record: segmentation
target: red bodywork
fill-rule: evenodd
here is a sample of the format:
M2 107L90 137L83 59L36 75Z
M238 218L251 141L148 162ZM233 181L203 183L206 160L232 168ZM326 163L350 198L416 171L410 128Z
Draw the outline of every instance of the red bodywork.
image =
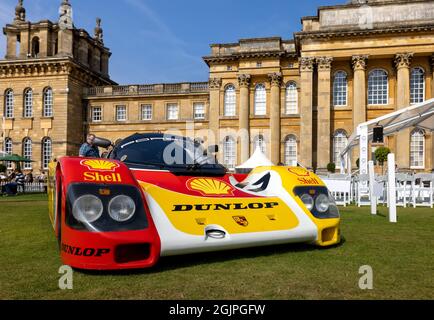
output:
M56 198L60 200L57 204L55 230L59 240L61 258L64 264L77 268L104 270L138 268L150 267L156 264L160 255L160 239L146 203L143 193L131 171L122 163L112 160L102 160L117 164L115 169L109 170L94 169L82 164L85 158L71 157L60 158L56 168ZM108 185L130 185L136 187L140 192L148 223L148 228L141 230L116 232L94 232L78 230L71 227L66 223L67 197L67 191L69 186L74 183L84 183L95 184L96 182Z

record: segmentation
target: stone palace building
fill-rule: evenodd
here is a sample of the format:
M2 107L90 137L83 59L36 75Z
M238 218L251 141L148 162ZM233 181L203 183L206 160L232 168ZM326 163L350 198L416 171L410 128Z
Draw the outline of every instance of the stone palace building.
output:
M61 3L60 16L57 22L45 20L34 23L27 21L24 4L19 0L14 17L3 29L7 45L6 56L0 63L1 150L22 155L36 161L26 165L26 169L45 170L50 159L64 155L76 155L86 133L91 132L114 141L137 132L174 131L211 142L211 135L220 146L219 159L230 168L247 160L258 145L274 163L298 164L323 172L331 161L339 165L337 157L358 124L391 112L434 97L434 1L412 0L354 0L342 5L320 7L316 15L301 18L301 30L286 40L278 37L243 39L236 43L212 44L210 53L202 59L209 67L209 81L192 83L117 85L109 76L110 51L104 45L100 18L92 35L74 26L69 0ZM385 143L396 155L400 169L431 171L434 167L434 134L421 128L412 128L386 139Z

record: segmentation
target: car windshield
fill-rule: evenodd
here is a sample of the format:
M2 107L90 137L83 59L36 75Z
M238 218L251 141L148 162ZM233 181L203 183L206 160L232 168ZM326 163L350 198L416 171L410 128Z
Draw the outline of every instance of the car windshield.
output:
M186 138L174 137L147 137L127 142L116 147L110 157L126 163L146 165L161 167L179 167L177 168L197 166L216 165L215 157L211 157L207 156L201 144Z

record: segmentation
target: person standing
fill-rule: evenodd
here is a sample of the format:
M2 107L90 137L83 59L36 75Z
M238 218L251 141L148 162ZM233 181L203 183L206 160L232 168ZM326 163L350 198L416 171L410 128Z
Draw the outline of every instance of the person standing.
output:
M100 156L98 148L94 143L96 138L94 134L88 134L86 140L86 142L82 144L81 148L80 146L79 156L82 157L99 158Z

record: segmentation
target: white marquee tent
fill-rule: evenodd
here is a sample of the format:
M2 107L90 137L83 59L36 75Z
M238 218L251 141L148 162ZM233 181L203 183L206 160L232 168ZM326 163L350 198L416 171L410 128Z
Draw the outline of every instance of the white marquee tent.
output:
M236 166L236 171L241 173L244 172L248 172L257 167L262 166L272 166L274 165L266 156L261 150L259 146L258 146L252 156L244 163L237 167Z

